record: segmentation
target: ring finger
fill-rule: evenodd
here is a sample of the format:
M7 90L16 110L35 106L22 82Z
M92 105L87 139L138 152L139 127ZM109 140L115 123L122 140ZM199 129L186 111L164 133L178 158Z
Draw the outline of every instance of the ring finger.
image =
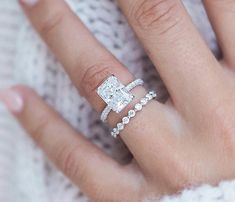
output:
M85 96L96 110L101 111L105 105L100 100L95 92L95 88L99 85L101 81L105 79L108 75L113 74L119 77L120 80L125 83L133 79L133 77L118 61L114 59L112 55L102 47L83 25L81 21L72 12L63 0L41 0L34 6L26 6L25 3L22 3L23 8L34 26L44 40L62 64L74 83L79 89L81 94Z
M119 63L92 35L85 27L82 23L71 11L64 0L40 0L35 6L26 6L23 2L22 4L23 8L34 26L63 65L74 83L95 109L100 112L105 107L104 103L97 94L96 91L97 87L110 75L114 74L122 83L126 84L134 79L133 77L126 68ZM146 145L156 147L154 146L159 145L158 149L163 155L165 148L161 145L168 145L165 141L172 142L170 132L165 130L169 128L167 124L168 114L169 114L164 105L156 102L151 102L130 124L123 132L122 137L125 142L137 160L144 161L142 164L149 165L150 161L145 156ZM158 131L156 139L156 131L149 131L152 127L147 127L145 133L149 135L144 137L141 125L150 125L152 122ZM127 111L118 115L112 113L109 120L111 124L116 123ZM140 86L133 91L137 96L138 99L145 94L145 90ZM154 124L152 120L156 121Z

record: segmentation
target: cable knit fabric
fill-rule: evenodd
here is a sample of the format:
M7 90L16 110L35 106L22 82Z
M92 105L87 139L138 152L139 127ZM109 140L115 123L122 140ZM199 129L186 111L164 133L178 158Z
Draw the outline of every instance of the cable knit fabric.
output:
M58 62L53 55L35 32L21 10L16 0L0 0L0 88L4 88L18 83L25 84L33 88L67 120L74 127L82 132L93 142L118 161L126 162L130 159L130 155L124 144L117 140L112 139L109 135L109 129L99 121L99 116L79 94ZM68 179L49 162L43 153L24 132L4 107L0 104L0 202L83 202L90 201ZM165 100L168 95L162 82L128 25L117 6L116 2L111 0L68 0L67 2L101 43L110 51L138 77L143 78L146 82L148 87L155 89L159 92L161 100ZM205 185L197 188L185 190L177 196L165 197L160 200L164 202L235 202L235 181L223 182L216 187ZM200 0L184 0L185 5L192 17L193 21L214 53L219 56L219 53L214 34L211 28ZM145 201L158 201L154 197Z

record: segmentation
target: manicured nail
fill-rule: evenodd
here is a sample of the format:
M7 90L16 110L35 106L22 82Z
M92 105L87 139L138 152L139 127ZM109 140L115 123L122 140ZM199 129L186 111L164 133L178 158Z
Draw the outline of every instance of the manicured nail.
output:
M33 6L38 3L39 0L20 0L21 3L26 5L29 6Z
M23 100L21 96L15 91L11 89L6 89L8 90L4 90L0 91L0 102L1 102L6 106L8 110L14 113L18 113L22 111L23 107Z

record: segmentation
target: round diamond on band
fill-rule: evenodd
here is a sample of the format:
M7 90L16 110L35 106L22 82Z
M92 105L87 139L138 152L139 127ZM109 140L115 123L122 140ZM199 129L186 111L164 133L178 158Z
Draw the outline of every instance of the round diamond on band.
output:
M125 127L131 120L132 119L136 116L136 114L142 110L144 106L146 106L149 102L157 97L157 96L156 92L152 91L150 91L150 92L146 94L144 98L141 99L139 103L137 103L134 107L134 109L129 110L127 116L123 117L121 122L117 123L116 127L112 129L111 135L115 138L117 138L121 131L125 129Z

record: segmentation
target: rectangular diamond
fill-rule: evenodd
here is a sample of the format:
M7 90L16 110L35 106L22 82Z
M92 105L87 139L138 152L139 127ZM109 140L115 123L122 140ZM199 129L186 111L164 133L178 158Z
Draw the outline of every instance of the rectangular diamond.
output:
M129 103L133 100L134 96L126 90L124 85L114 76L111 76L106 80L98 87L97 92L98 94L111 109L117 113L121 112Z

